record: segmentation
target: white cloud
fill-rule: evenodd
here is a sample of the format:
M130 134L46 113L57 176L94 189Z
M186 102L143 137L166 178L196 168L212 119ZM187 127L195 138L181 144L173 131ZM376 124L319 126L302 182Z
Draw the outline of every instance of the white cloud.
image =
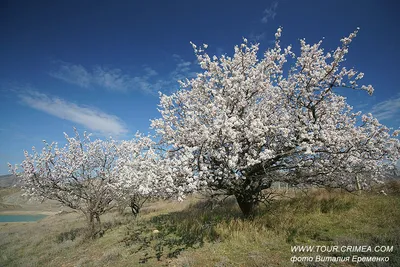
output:
M96 66L93 71L93 82L94 84L105 88L110 90L117 91L126 91L134 87L134 79L127 74L123 74L120 69L106 69L99 66Z
M382 120L396 119L400 118L400 94L398 94L396 98L392 98L382 102L375 104L372 108L371 112L377 119Z
M179 80L183 80L186 78L190 79L196 76L196 71L195 73L192 69L192 62L188 61L185 61L181 56L177 54L173 54L172 56L177 63L176 68L169 74L171 81L175 83Z
M62 64L57 72L51 72L49 73L52 77L57 78L69 83L78 85L79 86L88 88L93 81L93 75L86 70L82 65L64 64L63 65Z
M132 76L125 73L120 69L116 68L112 69L103 67L98 65L94 67L90 70L82 66L64 62L61 62L58 71L50 72L49 75L65 82L87 88L98 86L113 91L120 91L124 92L132 90L139 90L156 96L158 91L172 90L175 91L178 85L177 81L187 78L192 78L196 76L196 74L193 70L193 62L185 61L180 55L174 54L172 56L176 64L174 69L161 78L157 71L146 65L142 66L142 75Z
M19 96L23 103L31 107L62 119L68 120L81 125L92 131L105 135L120 136L128 132L128 131L123 122L116 116L105 113L92 107L82 106L69 102L57 97L50 97L44 94L34 91L28 91L19 95Z
M146 73L146 75L147 77L156 76L158 75L158 73L150 67L146 66L144 69Z
M263 17L261 18L261 22L264 23L268 23L269 20L274 19L277 13L276 14L276 10L278 6L278 2L274 1L269 8L265 9L263 13Z
M264 32L257 34L253 32L251 32L249 36L249 39L253 42L258 42L266 37L266 32Z
M84 88L88 88L94 86L98 86L113 91L120 91L125 92L129 90L141 90L150 93L154 93L150 85L149 78L158 75L158 73L148 66L144 67L144 74L141 76L137 76L133 77L125 73L121 69L115 68L113 69L100 66L96 66L89 70L82 66L64 62L63 61L58 70L49 73L50 76L59 79L68 83L77 85Z

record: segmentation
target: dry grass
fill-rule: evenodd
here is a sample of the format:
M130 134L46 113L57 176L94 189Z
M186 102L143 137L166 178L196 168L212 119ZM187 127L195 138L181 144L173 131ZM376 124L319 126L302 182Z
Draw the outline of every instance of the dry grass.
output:
M290 247L295 244L306 245L336 244L343 245L394 245L396 250L390 256L392 266L400 266L400 197L396 195L361 194L361 196L317 190L304 195L300 194L290 199L279 199L267 207L260 206L257 215L251 220L242 218L234 199L228 199L213 209L194 197L184 202L164 201L148 203L139 217L135 219L128 213L120 216L116 211L102 216L103 225L106 229L104 236L95 240L84 240L83 235L85 220L80 214L72 212L49 216L38 222L0 224L0 266L187 266L292 266Z

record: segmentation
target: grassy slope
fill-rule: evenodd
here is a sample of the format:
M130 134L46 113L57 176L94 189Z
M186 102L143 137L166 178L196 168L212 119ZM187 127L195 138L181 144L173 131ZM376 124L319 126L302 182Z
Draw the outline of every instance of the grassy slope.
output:
M391 266L400 266L400 196L366 195L357 196L348 194L328 193L324 191L297 196L293 199L277 200L268 207L261 207L253 220L243 220L235 202L229 199L222 205L211 210L193 197L182 203L169 201L149 203L138 219L133 219L129 214L123 215L112 213L102 216L104 227L108 229L102 238L94 240L84 240L83 235L84 220L82 216L74 212L50 216L38 222L0 224L0 266L291 266L290 259L293 255L290 250L291 245L321 244L352 245L395 245L394 252L371 256L390 256ZM377 266L371 263L363 266Z
M7 187L11 187L17 184L17 178L13 175L0 175L0 188L3 187L3 188Z

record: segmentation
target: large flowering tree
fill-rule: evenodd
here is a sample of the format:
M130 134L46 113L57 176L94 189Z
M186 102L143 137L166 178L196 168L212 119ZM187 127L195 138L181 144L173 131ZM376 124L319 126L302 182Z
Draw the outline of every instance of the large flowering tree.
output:
M152 125L180 167L176 172L181 176L182 188L198 189L206 187L235 196L243 213L248 216L263 197L263 190L269 188L274 181L285 181L292 185L314 185L346 188L351 191L357 182L365 186L371 181L378 179L384 169L391 166L399 157L400 141L391 137L390 130L368 114L354 113L343 97L335 93L335 88L349 88L373 93L373 86L358 85L364 74L341 66L349 47L357 31L342 39L341 45L332 52L326 53L321 47L322 41L311 45L300 39L300 55L295 55L290 46L282 48L280 44L281 29L277 29L275 47L266 51L262 59L258 59L259 44L248 44L246 38L240 46L235 46L233 56L210 57L204 50L208 45L198 46L192 45L203 72L193 79L181 82L181 89L171 95L161 95L160 108L161 118L152 121ZM288 61L294 63L287 67Z
M45 146L39 154L33 146L33 151L32 155L25 151L25 159L20 166L10 167L11 171L16 175L21 178L21 185L27 196L36 198L57 200L64 205L71 208L82 212L86 216L89 230L89 235L93 238L100 229L100 215L112 208L110 204L114 198L114 185L116 182L115 175L118 170L116 163L118 157L117 144L113 139L90 141L90 135L85 133L81 137L75 129L75 137L70 137L65 133L66 145L60 149L56 143L49 144L44 140Z

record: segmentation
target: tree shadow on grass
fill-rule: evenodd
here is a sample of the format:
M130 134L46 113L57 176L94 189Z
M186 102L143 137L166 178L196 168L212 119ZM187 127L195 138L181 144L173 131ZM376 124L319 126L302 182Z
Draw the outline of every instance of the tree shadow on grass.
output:
M153 217L148 220L138 220L127 227L126 233L124 238L121 242L131 249L131 253L140 253L141 255L139 262L144 263L152 259L156 259L159 261L177 257L183 251L190 248L195 249L203 246L206 241L215 242L219 241L219 235L215 229L215 227L218 223L231 220L242 216L234 199L228 199L216 207L211 208L208 201L201 201L196 203L181 211L164 214Z
M87 226L80 227L76 227L59 233L55 236L55 243L62 243L68 241L76 241L76 239L80 239L83 241L90 239L94 239L101 238L108 231L116 228L126 223L131 220L130 216L125 216L115 215L115 213L111 213L112 217L106 220L101 222L101 226L96 233L92 236Z
M74 228L70 230L62 232L56 235L55 242L57 243L61 243L67 241L74 241L79 237L84 235L87 231L88 230L84 227L79 227L81 228Z

